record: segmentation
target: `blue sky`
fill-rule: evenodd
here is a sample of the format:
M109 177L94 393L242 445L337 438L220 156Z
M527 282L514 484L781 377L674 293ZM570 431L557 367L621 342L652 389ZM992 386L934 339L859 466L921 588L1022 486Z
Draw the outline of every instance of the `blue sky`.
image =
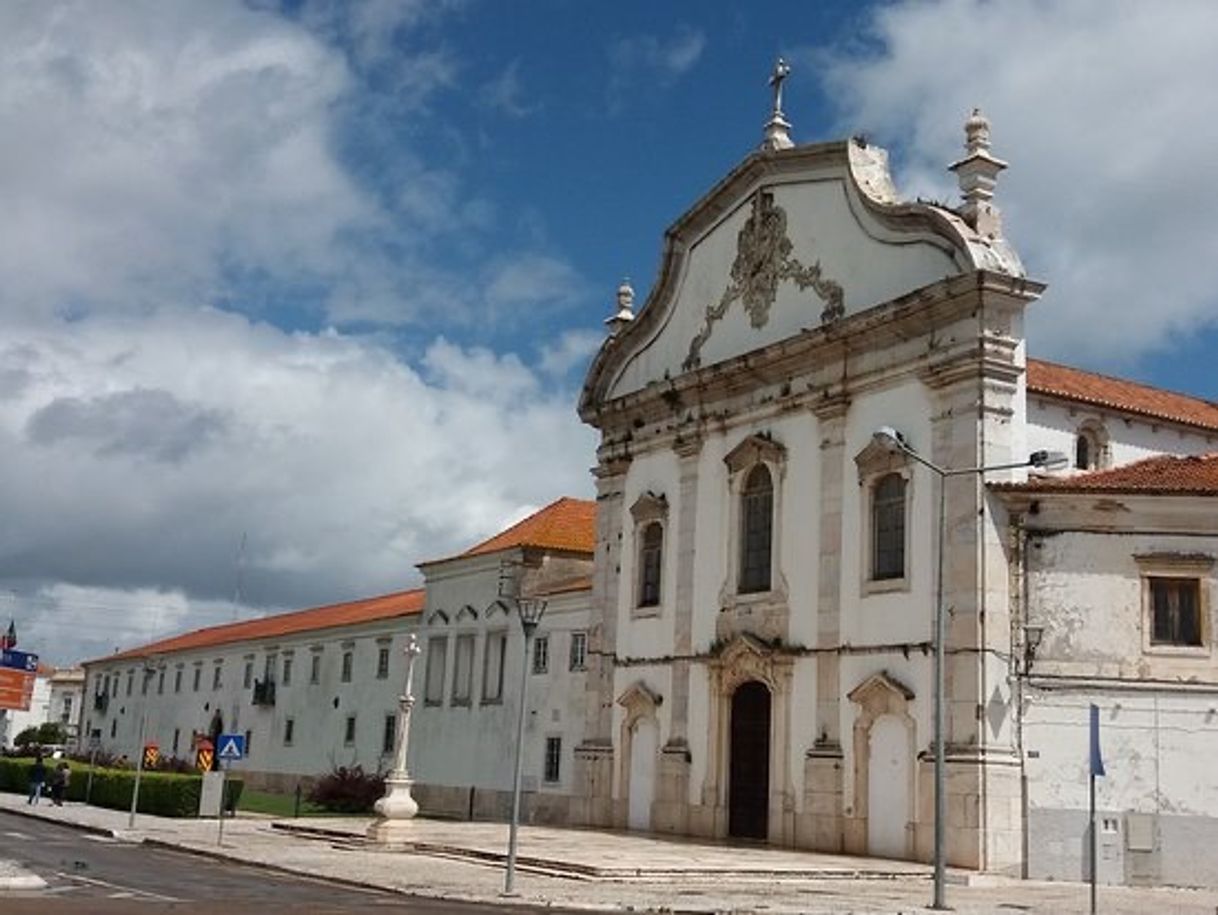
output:
M1218 153L1218 100L1208 87L1218 13L1212 3L918 1L768 4L457 0L339 0L89 3L13 3L0 8L0 198L7 202L0 237L0 488L0 615L15 615L25 643L60 663L189 626L390 590L416 582L413 563L457 550L562 494L589 495L595 437L575 419L575 396L621 276L630 275L642 301L656 274L664 229L759 142L770 99L766 78L778 53L794 66L784 104L798 143L862 133L890 150L898 187L905 195L956 199L947 164L959 155L963 120L976 104L992 118L995 153L1010 161L996 197L1030 273L1051 286L1028 320L1032 353L1218 399L1216 195L1203 171Z

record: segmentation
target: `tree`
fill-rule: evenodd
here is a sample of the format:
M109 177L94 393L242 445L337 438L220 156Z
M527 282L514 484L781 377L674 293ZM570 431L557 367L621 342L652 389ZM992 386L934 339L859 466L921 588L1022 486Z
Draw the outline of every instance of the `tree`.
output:
M24 750L32 746L41 746L65 743L67 736L66 731L61 723L52 721L23 729L14 740L14 744L19 748Z

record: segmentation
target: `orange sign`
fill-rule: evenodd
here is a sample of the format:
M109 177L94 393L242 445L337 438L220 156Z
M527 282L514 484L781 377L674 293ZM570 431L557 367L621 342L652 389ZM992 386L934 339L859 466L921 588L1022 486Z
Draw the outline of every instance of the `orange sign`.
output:
M0 667L0 709L19 710L29 710L35 682L35 672Z
M159 760L159 749L157 745L152 743L145 745L143 753L143 765L148 768L155 767Z
M200 771L207 772L212 770L214 755L214 747L211 741L205 738L197 740L196 747L196 768Z

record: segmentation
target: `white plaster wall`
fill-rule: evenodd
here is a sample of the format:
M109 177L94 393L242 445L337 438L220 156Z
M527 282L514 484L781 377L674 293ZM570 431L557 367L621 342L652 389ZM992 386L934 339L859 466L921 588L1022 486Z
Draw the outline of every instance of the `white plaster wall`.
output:
M511 755L515 746L522 661L528 668L524 756L524 782L527 790L569 793L573 782L573 750L583 735L584 671L568 669L571 634L588 630L590 591L551 596L536 635L549 639L549 662L546 674L532 674L532 659L523 659L524 638L517 616L493 608L498 592L500 558L497 554L451 565L451 569L428 573L427 606L419 635L421 647L410 747L411 770L417 781L437 785L511 791L512 783ZM504 629L508 635L501 702L483 702L483 674L487 632ZM451 699L456 637L466 632L475 635L475 651L470 705L453 705ZM444 698L440 705L424 702L427 639L438 634L448 638ZM549 784L542 779L546 737L558 737L563 742L559 781ZM459 613L465 606L476 608L477 617ZM436 611L442 611L451 618L446 623Z
M960 273L948 243L931 235L897 234L883 227L859 204L843 166L821 169L790 183L766 185L774 194L775 204L786 210L788 235L793 244L793 256L807 267L820 262L824 277L840 284L844 289L846 312L851 313L889 300L917 288ZM717 304L730 282L730 270L736 254L739 233L751 212L751 192L691 246L666 324L628 364L611 387L610 399L642 388L651 380L679 375L691 341L700 330L707 307ZM804 329L818 326L825 303L811 288L801 291L790 282L781 284L765 325L754 329L740 302L734 303L713 329L700 354L703 366L794 336Z
M1088 406L1059 401L1032 393L1027 396L1028 425L1027 430L1029 452L1041 449L1060 451L1068 455L1073 468L1076 436L1080 427L1087 421L1102 423L1110 437L1111 464L1115 466L1129 463L1159 454L1201 454L1213 451L1218 443L1218 433L1209 433L1170 423Z
M624 485L622 540L619 572L617 650L619 656L630 658L651 658L672 655L675 644L674 618L677 569L677 521L681 511L677 456L668 448L638 455L631 463ZM629 508L647 492L667 498L668 514L664 522L665 537L663 546L661 580L661 599L658 607L644 608L641 613L637 607L639 591L639 545L636 526Z
M389 621L314 631L271 640L254 640L161 656L156 663L165 669L164 691L158 691L159 672L151 678L147 695L142 695L142 661L97 662L88 664L83 719L86 739L90 729L101 732L102 749L136 759L141 714L147 709L147 740L157 743L163 755L173 755L174 731L178 731L177 757L192 758L191 737L194 731L208 733L214 711L220 708L226 732L252 733L249 758L233 766L234 771L246 770L315 776L337 765L359 764L369 769L383 768L388 759L382 753L383 719L394 711L405 677L403 650L406 636L416 625L411 617ZM254 662L254 679L262 680L267 653L276 654L276 705L264 708L253 704L253 689L244 687L244 669L247 658ZM93 706L106 673L120 676L118 696L112 695L105 713ZM341 655L349 642L354 655L352 682L341 683ZM390 648L389 674L382 679L376 677L378 649L384 644ZM319 682L310 684L310 657L318 648L322 659ZM356 715L356 740L351 746L344 743L346 717ZM282 682L284 658L290 652L293 660L290 684ZM212 689L215 661L222 662L222 688ZM285 724L290 717L295 722L292 744L285 744ZM200 690L193 689L193 670L201 663ZM175 672L180 666L183 673L181 691L175 691ZM127 675L135 671L133 691L127 694Z
M1213 646L1215 585L1212 576L1206 582L1210 611L1209 645L1202 651L1179 654L1146 649L1144 636L1145 616L1137 555L1184 553L1218 556L1218 533L1138 534L1128 532L1070 531L1030 538L1027 622L1045 629L1024 689L1022 731L1027 782L1029 875L1035 878L1081 879L1085 874L1089 728L1088 706L1093 703L1101 708L1101 743L1107 774L1097 782L1097 810L1117 826L1115 834L1101 834L1101 881L1117 883L1168 883L1218 885L1218 863L1211 851L1218 838L1218 797L1213 790L1212 760L1218 752L1218 667ZM1127 847L1127 818L1131 813L1151 815L1156 838L1153 850L1141 853ZM1120 521L1134 531L1141 526L1137 516ZM1067 526L1050 507L1047 520Z

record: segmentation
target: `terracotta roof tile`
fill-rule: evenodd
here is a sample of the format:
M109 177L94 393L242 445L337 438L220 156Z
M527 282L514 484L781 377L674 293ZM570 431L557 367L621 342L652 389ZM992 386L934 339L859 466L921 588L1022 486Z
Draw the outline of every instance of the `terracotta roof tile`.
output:
M196 630L150 643L85 663L97 663L213 647L247 640L279 637L317 630L415 615L421 612L424 604L424 589L415 589L354 601L291 612Z
M1144 493L1149 494L1218 496L1218 452L1197 456L1159 455L1119 467L1081 473L1066 477L1034 479L1025 483L1003 484L992 484L991 488L1003 492L1052 493Z
M517 523L490 538L475 545L457 556L420 563L423 566L452 559L476 556L511 548L528 547L592 554L595 550L596 530L596 502L562 497Z
M533 593L537 596L552 596L587 591L591 591L593 584L592 575L586 575L553 583L537 589Z
M1218 430L1218 404L1199 398L1040 360L1027 359L1027 388L1030 393L1041 394L1124 411L1205 429Z

